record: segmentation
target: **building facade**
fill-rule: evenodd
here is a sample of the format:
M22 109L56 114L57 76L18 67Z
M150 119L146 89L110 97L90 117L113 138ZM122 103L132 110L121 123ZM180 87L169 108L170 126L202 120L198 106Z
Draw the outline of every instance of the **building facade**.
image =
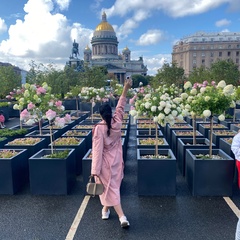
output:
M202 66L207 68L211 68L211 64L219 60L232 60L237 66L240 71L240 66L239 62L240 56L240 32L238 33L225 32L213 33L198 32L190 36L183 38L179 41L173 46L172 58L172 62L177 62L178 66L183 68L187 77L194 68L198 68Z
M115 32L111 24L108 23L106 13L102 13L102 20L97 26L95 30L91 41L92 49L90 49L88 45L84 50L84 64L86 64L90 67L95 66L103 66L107 67L108 73L112 73L118 79L120 83L123 83L126 76L135 74L139 74L145 76L147 75L147 68L144 64L142 56L137 60L131 60L131 51L126 46L123 50L121 54L118 51L118 40Z

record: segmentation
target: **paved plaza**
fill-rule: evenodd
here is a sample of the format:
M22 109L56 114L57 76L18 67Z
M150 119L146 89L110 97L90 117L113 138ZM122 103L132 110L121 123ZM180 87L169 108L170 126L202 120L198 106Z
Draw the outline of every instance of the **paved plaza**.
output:
M109 220L101 220L101 206L98 197L92 198L85 196L85 186L83 186L82 174L77 179L77 183L71 193L66 196L46 196L32 195L28 186L22 191L15 195L0 195L0 240L62 240L66 239L83 240L104 240L108 239L145 240L151 239L155 240L234 240L238 210L240 207L240 193L235 183L232 198L214 197L193 197L188 188L185 180L177 170L177 189L176 196L172 197L139 197L137 191L137 172L136 149L136 127L133 123L130 128L130 136L127 151L127 158L125 164L125 176L121 188L123 208L130 222L131 226L127 229L121 229L116 213L112 210ZM9 127L16 125L19 119L11 119L5 124Z

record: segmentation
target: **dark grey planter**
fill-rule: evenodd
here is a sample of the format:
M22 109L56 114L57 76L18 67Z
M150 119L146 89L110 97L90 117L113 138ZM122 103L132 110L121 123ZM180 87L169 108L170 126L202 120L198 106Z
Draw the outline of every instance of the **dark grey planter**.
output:
M73 187L76 181L75 168L75 149L69 149L70 151L68 157L65 159L48 158L44 158L45 155L51 154L51 149L43 149L37 153L30 158L29 159L29 170L30 190L32 194L43 195L64 195L69 194ZM67 150L65 149L55 149L55 152Z
M85 155L82 160L82 165L83 181L83 186L85 193L86 191L86 186L89 180L89 176L91 175L91 168L92 158L89 157L90 153L91 155L92 149L89 149Z
M139 149L143 149L144 147L144 149L148 148L155 149L155 144L151 145L144 144L140 144L140 141L145 139L149 139L146 137L140 137L142 138L137 138L137 148ZM163 144L158 144L158 149L163 149L161 148L169 149L170 147L168 143L165 138L160 137L160 138L157 139L161 139L163 140Z
M58 128L54 126L52 127L52 131L55 132L54 135L55 139L58 138L67 131L70 130L69 126L65 125L61 128ZM43 127L42 130L46 130L50 131L50 127L51 126L47 125Z
M197 159L195 155L200 154L208 154L210 150L204 149L186 149L186 179L189 189L193 196L232 196L232 191L234 171L234 159L232 158L220 149L213 149L213 154L216 155L218 154L225 159Z
M40 131L38 130L36 130L25 135L27 137L31 137L40 138L38 137L45 138L46 140L46 144L48 145L50 142L51 141L50 136L50 130L48 129L44 130L46 129L42 129L42 135L40 135ZM53 139L54 141L57 137L57 131L53 130L52 135L53 133Z
M196 138L196 143L197 144L193 145L193 138L178 138L178 150L176 156L178 167L183 177L184 175L185 177L185 169L186 149L199 149L197 148L204 149L209 149L209 140L206 138ZM214 148L216 147L214 143L212 147Z
M214 130L212 136L212 141L216 146L216 148L219 148L219 143L221 138L228 137L234 137L237 133L237 132L230 130L224 130L223 134L219 135L215 132L219 130Z
M29 176L28 171L28 161L27 150L23 149L14 149L14 150L19 153L15 156L11 158L0 158L0 194L14 194L22 190L27 184L29 180L28 177Z
M199 127L199 131L205 138L209 138L210 127L210 123L205 123L207 124L200 124ZM213 130L228 130L228 128L222 124L221 125L219 124L213 124Z
M85 146L86 144L85 154L91 147L92 149L92 131L90 130L77 130L71 129L73 130L70 130L63 134L62 137L75 137L84 138L85 140ZM80 134L81 132L81 136Z
M173 130L172 133L172 146L171 148L174 154L177 155L176 152L177 154L178 148L178 138L188 138L192 137L193 130L184 130L180 129L182 130ZM196 139L199 138L204 138L204 136L198 131L196 131ZM180 133L184 133L185 134L180 134ZM187 133L191 133L192 134L187 134ZM186 134L188 135L183 135Z
M73 99L66 99L63 101L63 105L65 108L65 110L75 110L80 109L79 101L80 100L75 98Z
M192 126L193 122L193 118L189 116L186 117L186 122ZM199 118L199 117L194 120L198 121L203 121L203 118Z
M38 126L36 125L31 126L23 125L22 124L22 128L27 130L28 134L29 133L33 131L38 130ZM16 130L21 128L20 125L16 125L16 126L9 128L12 129L16 129Z
M233 123L233 118L229 118L227 119L223 120L225 121L220 121L220 124L222 124L228 128L229 129L231 128L229 127L233 124L239 124L240 122L238 121L234 121Z
M0 148L3 148L5 144L6 144L8 143L8 139L6 138L2 138L2 140L0 140Z
M80 175L82 172L82 159L86 153L86 145L85 138L81 138L75 137L73 138L78 138L80 142L78 143L80 144L72 145L54 145L54 149L68 149L70 148L75 149L75 161L76 165L75 167L76 171L76 175ZM49 144L48 146L50 149L51 145L51 144ZM60 137L61 139L64 138L68 138L66 137Z
M45 138L41 138L40 142L37 143L33 145L11 145L11 142L9 142L6 144L5 144L4 148L11 149L25 149L27 150L27 154L28 158L29 158L39 151L43 148L47 147L46 140Z
M149 130L137 130L136 135L137 138L142 137L154 138L156 134L156 130L155 129L151 129L150 133ZM158 130L158 137L163 137L163 134L161 130Z
M168 142L171 148L172 146L172 131L177 130L192 130L193 128L190 124L178 123L173 125L172 126L168 124L169 125L166 125L165 137Z
M238 132L240 129L240 123L234 123L230 124L230 130Z
M138 168L137 172L138 186L138 195L145 196L176 196L176 159L171 150L172 149L159 149L158 152L161 155L169 155L170 157L166 159L145 159L141 156L148 155L155 155L154 149L137 149L137 156Z

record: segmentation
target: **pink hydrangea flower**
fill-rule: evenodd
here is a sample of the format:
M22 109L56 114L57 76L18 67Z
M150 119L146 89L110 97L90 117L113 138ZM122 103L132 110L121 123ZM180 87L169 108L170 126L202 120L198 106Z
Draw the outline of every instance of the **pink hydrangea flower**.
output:
M30 114L27 109L24 109L20 114L20 120L28 120L30 118Z
M56 117L55 121L55 125L61 128L64 127L65 123L65 119L64 118Z
M49 121L53 120L56 116L56 112L50 109L46 112L46 117Z
M61 107L62 105L62 101L58 100L60 101L56 101L55 103L56 107Z
M35 104L34 104L31 102L30 102L27 107L29 111L30 110L32 109L35 108Z
M37 95L44 94L46 93L46 89L45 89L42 87L38 87L36 91L37 91Z
M67 123L71 122L71 116L68 114L66 114L64 118L65 118L65 122Z

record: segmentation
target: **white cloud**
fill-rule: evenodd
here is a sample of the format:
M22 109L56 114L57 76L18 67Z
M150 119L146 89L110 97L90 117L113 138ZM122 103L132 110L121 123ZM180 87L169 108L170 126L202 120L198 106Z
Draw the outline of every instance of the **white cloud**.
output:
M23 20L17 19L15 24L10 26L8 32L9 38L0 42L0 61L6 62L9 58L10 62L14 64L13 58L16 62L19 61L17 65L22 68L27 69L29 68L29 63L33 60L39 63L48 64L49 62L54 63L62 63L67 61L66 56L70 56L71 52L73 38L78 42L79 40L79 53L82 54L84 47L89 43L92 30L84 28L79 24L74 24L70 26L67 18L63 14L57 13L51 14L57 10L53 7L67 8L69 0L55 1L59 6L54 5L53 0L28 0L24 7L25 15ZM81 37L81 43L80 40L80 35Z
M7 31L7 26L4 19L0 18L0 34Z
M228 3L230 8L234 5L239 4L238 0L216 0L212 1L208 0L181 0L183 1L175 0L148 0L146 3L146 0L137 0L133 1L125 0L116 0L113 6L107 9L103 9L106 13L108 17L116 15L122 16L128 16L128 19L118 28L119 32L119 36L126 38L128 34L130 34L134 28L138 27L141 21L145 20L151 16L151 12L156 11L162 11L171 17L175 18L180 17L199 14L203 13L215 8L219 7L220 5Z
M60 9L60 10L64 10L68 9L69 3L70 5L71 0L55 0L58 5Z
M220 32L230 32L229 29L224 29Z
M218 21L214 24L218 27L226 26L232 23L231 22L231 21L226 19L222 19Z
M154 30L148 30L147 32L140 36L140 37L136 44L142 46L157 44L158 43L162 40L163 40L164 36L162 31L157 29L152 29Z

